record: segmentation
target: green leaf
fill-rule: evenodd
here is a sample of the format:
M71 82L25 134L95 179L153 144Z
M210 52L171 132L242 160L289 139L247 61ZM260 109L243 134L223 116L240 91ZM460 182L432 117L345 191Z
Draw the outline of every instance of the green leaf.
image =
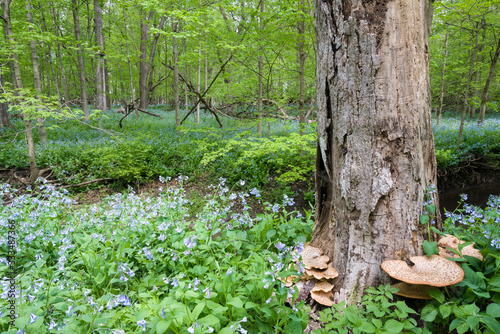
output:
M496 318L500 317L500 304L496 303L492 303L494 304L489 304L486 309L486 313L490 316L494 318Z
M301 321L295 320L293 320L286 325L285 332L287 333L294 334L298 334L302 333L302 325Z
M215 316L211 314L197 320L201 324L205 324L211 327L212 327L220 323L220 320Z
M431 204L427 204L426 207L427 211L431 214L429 215L435 215L436 207L435 205Z
M375 328L380 329L382 326L382 321L379 319L374 318L373 320L372 318L372 323L377 327Z
M424 225L425 224L429 222L429 216L427 215L421 215L420 218L420 223Z
M243 308L243 303L239 297L236 297L227 302L227 304L231 305L237 308Z
M450 332L454 330L455 329L458 333L462 334L466 332L469 328L468 324L462 318L458 318L454 320L451 323L449 328Z
M482 278L465 263L462 263L461 266L464 272L464 278L462 282L458 283L459 286L467 286L473 289L476 293L486 288L486 284L484 279Z
M163 320L160 320L156 325L156 333L158 334L162 334L166 332L170 326L171 322L172 322L171 320L167 321Z
M488 285L491 285L495 287L500 287L500 273L497 273L497 274L490 279L489 279L488 283L490 284Z
M469 316L466 321L466 322L471 330L474 330L479 323L480 318L476 316Z
M488 329L494 333L500 333L500 324L497 320L493 318L488 316L484 316L481 320L488 328Z
M363 322L359 327L358 325L358 329L362 331L362 332L369 333L375 333L376 331L376 327L372 324L367 322Z
M210 300L206 300L206 306L211 310L212 310L211 314L216 314L225 312L228 308L212 301Z
M447 318L451 313L452 309L451 306L443 304L445 305L439 305L439 311L443 319Z
M425 252L427 256L430 256L434 254L439 254L439 250L436 241L432 242L430 242L426 240L424 240L423 245L424 252Z
M390 320L387 320L384 326L384 329L392 333L399 333L402 331L404 324L393 319L388 319Z
M200 315L203 310L205 306L205 304L203 301L195 307L192 313L192 318L193 320L197 319L199 315Z
M421 314L421 319L428 322L433 322L438 314L438 310L434 305L430 304L428 304L422 309Z
M275 235L276 235L276 230L272 229L268 231L267 230L266 237L266 238L270 239L271 238Z
M438 301L442 304L444 302L445 298L444 294L439 290L437 289L433 289L429 291L428 290L428 294L432 297Z

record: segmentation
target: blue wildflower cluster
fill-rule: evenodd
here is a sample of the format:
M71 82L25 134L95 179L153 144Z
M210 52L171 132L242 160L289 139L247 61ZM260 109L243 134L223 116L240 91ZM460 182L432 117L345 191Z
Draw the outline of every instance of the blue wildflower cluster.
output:
M240 333L253 332L261 328L271 331L278 322L287 327L288 322L295 321L305 328L307 318L290 314L308 315L304 304L297 303L292 310L285 302L294 294L280 281L297 251L310 236L312 222L293 213L277 215L269 206L268 214L252 219L246 201L250 197L259 198L260 194L256 188L249 192L231 192L223 179L213 189L214 193L193 221L188 214L190 204L184 193L183 184L185 177L180 177L175 187L164 185L157 197L141 197L131 189L124 193L112 195L95 205L75 206L66 192L59 190L44 180L39 180L33 189L22 195L9 185L0 184L0 196L4 201L0 211L1 242L5 246L8 225L15 222L17 237L17 267L15 300L17 313L16 328L10 326L7 317L0 317L0 329L4 332L97 332L120 333L157 330L196 333L219 332L225 329ZM9 284L4 280L0 286L0 306L5 309ZM8 265L6 255L0 255L0 271L5 275ZM231 211L236 202L244 206L242 213L236 214ZM293 199L286 196L280 206L292 205Z

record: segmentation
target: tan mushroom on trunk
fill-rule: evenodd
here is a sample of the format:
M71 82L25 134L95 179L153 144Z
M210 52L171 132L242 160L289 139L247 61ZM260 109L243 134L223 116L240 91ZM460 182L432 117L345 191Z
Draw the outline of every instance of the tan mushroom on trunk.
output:
M438 242L439 249L440 253L440 256L445 257L452 257L456 258L459 257L458 255L450 252L445 248L447 247L453 249L459 253L459 245L465 243L464 241L460 240L454 236L449 234L441 238ZM474 248L474 244L470 244L472 245L465 246L460 253L463 257L465 255L469 256L474 257L482 261L483 257L479 250Z
M462 281L464 276L464 272L456 263L437 255L432 255L431 257L423 256L418 256L410 257L410 261L415 265L409 266L405 261L397 260L387 260L382 263L382 269L392 277L407 283L413 284L428 285L438 287L442 287L456 284Z

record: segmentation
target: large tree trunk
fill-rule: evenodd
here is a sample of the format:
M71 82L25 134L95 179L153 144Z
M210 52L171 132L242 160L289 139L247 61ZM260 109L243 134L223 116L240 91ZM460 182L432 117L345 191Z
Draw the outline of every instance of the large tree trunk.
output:
M77 0L72 0L73 7L72 8L74 22L74 26L75 38L78 46L77 53L80 83L81 93L81 107L85 117L85 121L89 121L88 102L86 84L85 71L85 67L84 63L83 56L82 46L80 42L80 27L78 11L78 7Z
M481 102L479 115L478 120L478 125L481 126L484 120L485 114L486 104L488 96L490 85L492 81L495 71L496 66L500 55L500 38L499 38L495 54L494 55L490 66L488 78L487 78L481 97Z
M34 79L34 83L36 91L40 94L41 92L41 87L39 65L39 59L37 51L37 44L35 40L31 40L30 44L32 59L32 63ZM37 117L37 124L39 136L42 143L46 142L46 137L47 139L46 132L44 126L44 121L42 117ZM30 0L26 1L27 20L29 24L30 23L29 27L29 31L33 33L33 25L34 25L32 16L31 11L31 4ZM37 94L37 98L41 97ZM50 82L50 76L49 79Z
M338 291L335 299L358 302L366 288L388 280L388 276L382 273L380 265L385 259L406 259L410 256L422 254L422 246L426 233L419 221L427 185L436 185L436 165L431 124L428 61L427 1L403 0L376 2L328 1L316 0L315 12L317 45L318 150L316 164L317 212L312 244L324 250L341 276L337 283Z

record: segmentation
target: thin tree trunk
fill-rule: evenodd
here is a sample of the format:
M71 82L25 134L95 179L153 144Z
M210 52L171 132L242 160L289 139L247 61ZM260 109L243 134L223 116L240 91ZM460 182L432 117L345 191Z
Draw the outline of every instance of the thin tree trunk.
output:
M13 124L10 121L10 119L8 111L8 103L6 102L0 102L0 129L5 127L14 128ZM1 70L0 73L0 87L3 87L4 82L3 81L3 76ZM0 57L0 60L3 61L3 57ZM4 91L0 90L0 94Z
M174 34L172 38L173 58L174 71L173 86L173 92L176 126L177 128L181 125L179 99L179 84L178 53L177 38L174 33L177 33L177 26L178 26L177 22L172 22L172 30Z
M69 101L68 89L66 72L65 70L61 49L61 43L57 43L57 51L56 56L59 61L59 70L61 74L62 88L64 97L64 101L67 102ZM51 5L51 9L53 20L55 34L58 38L61 34L59 32L61 31L57 19L57 13Z
M186 83L184 84L185 102L185 114L187 114L189 110L188 105L188 88ZM187 62L184 62L184 75L187 80L188 76ZM184 37L183 42L183 46L185 55L187 52L186 44L186 40Z
M34 183L38 177L38 168L36 162L35 152L34 141L30 119L23 112L22 115L25 127L27 144L28 148L28 157L30 168L30 182ZM3 6L3 19L5 36L10 41L11 45L15 45L11 25L10 12L10 8L11 0L4 0L2 4ZM23 89L23 86L19 64L18 55L15 51L12 55L13 60L12 65L14 72L15 83L16 89ZM22 96L18 96L19 99L22 99Z
M80 27L78 11L78 7L77 0L72 0L72 8L74 24L74 29L75 37L77 44L77 53L79 76L80 81L81 99L81 106L84 116L85 121L89 121L88 102L85 73L85 66L84 64L82 46L80 40Z
M104 38L102 30L103 29L102 10L99 0L94 0L94 16L95 42L97 47L96 56L95 82L96 88L96 104L95 109L105 111L107 110L106 101L106 93L105 77L104 73L105 69L104 56L105 56L104 45ZM99 129L101 129L101 117L99 117Z
M305 23L303 19L298 22L298 31L299 37L297 46L299 59L299 84L300 88L299 99L299 131L302 136L304 132L303 126L305 123L305 110L304 106L305 102L304 72L305 58L304 46L305 36ZM305 15L305 5L304 0L301 0L300 7L301 12Z
M481 71L481 66L478 66L475 73L474 86L473 90L474 90L473 96L479 98L478 93L478 89L481 79L481 75L480 77ZM481 64L482 58L482 52L484 48L484 43L486 36L486 29L483 29L482 40L479 46L477 63ZM476 103L474 102L470 107L470 115L473 120L476 116ZM484 19L483 24L483 28L486 24L486 21Z
M437 125L439 126L440 124L442 112L444 93L444 85L445 71L448 52L449 31L447 31L445 40L445 44L444 48L445 48L443 59L442 69L441 76L440 99L439 107L436 116L437 120Z
M262 79L263 73L263 55L262 57L263 50L263 46L259 46L261 56L260 54L258 61L258 88L257 109L258 117L257 132L258 136L262 136L263 109L263 84ZM263 20L262 16L264 12L264 1L262 0L260 3L260 9L261 17L259 17L259 28L262 32L263 28ZM263 35L261 32L260 36L263 37Z
M131 92L132 102L135 101L135 96L134 92L133 79L132 65L131 62L129 46L128 39L127 17L124 7L123 12L124 24L126 41L127 57L129 73L130 84L130 88Z
M382 271L381 264L386 259L407 260L409 256L423 254L423 241L429 237L419 221L427 187L436 183L436 167L430 109L428 42L428 1L398 0L386 2L356 2L348 0L315 1L315 11L317 54L317 92L318 110L317 127L318 139L316 165L317 212L312 244L323 249L341 276L335 283L335 300L356 303L360 301L365 289L390 280ZM433 193L434 203L438 206L437 193Z
M41 87L40 78L39 65L38 61L39 59L37 51L37 44L35 40L30 40L30 46L31 50L33 71L35 88L38 94L41 94ZM39 136L42 143L45 143L47 139L46 132L44 126L44 121L42 117L37 117L37 124ZM30 0L27 0L26 2L27 20L29 24L29 32L34 32L32 27L34 24L31 11L31 4ZM40 98L41 95L37 95L37 98ZM50 80L50 77L47 78Z
M500 54L500 38L499 38L496 50L491 63L488 76L481 96L481 102L479 115L478 120L478 125L481 127L484 121L486 105L490 86L494 76L495 70Z
M199 93L201 90L201 49L202 45L201 41L201 37L199 37L198 60L197 80L197 89ZM200 104L198 101L197 105L196 118L196 123L199 124L200 122ZM201 0L199 0L199 2L200 8L202 3Z
M52 48L50 43L46 43L48 51L46 56L50 67L50 72L51 76L47 76L48 80L46 81L51 82L50 78L52 75L52 79L54 83L54 85L56 89L56 93L59 99L61 99L61 95L59 87L60 87L59 79L56 75L52 58ZM39 1L39 9L41 14L42 22L43 29L48 32L44 13L41 1ZM55 33L56 37L58 34L57 30L54 24ZM60 54L56 54L56 57L60 58Z
M139 84L140 104L139 104L141 109L145 110L148 106L148 102L147 79L148 74L147 57L147 38L149 33L150 27L146 22L151 20L153 16L154 12L150 11L147 18L143 17L141 19L141 26L140 49Z
M478 47L479 33L483 25L484 20L481 25L476 32L475 41L475 46L473 50L467 83L467 85L464 94L465 94L464 99L464 105L461 117L461 121L459 130L457 147L460 147L462 141L464 124L466 115L467 115L470 86L472 81L476 59L478 51Z

